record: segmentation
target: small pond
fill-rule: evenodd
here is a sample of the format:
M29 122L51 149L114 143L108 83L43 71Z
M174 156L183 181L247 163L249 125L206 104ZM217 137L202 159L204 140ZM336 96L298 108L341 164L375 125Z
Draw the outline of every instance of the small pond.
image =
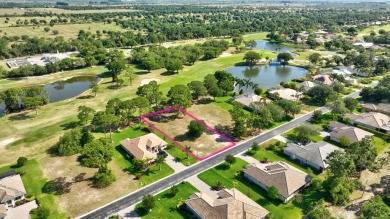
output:
M235 77L243 79L250 79L251 82L258 84L260 88L269 88L280 85L280 82L287 82L296 79L304 77L308 73L306 69L293 66L271 65L266 65L262 66L256 66L252 67L246 66L234 66L226 68L225 70L230 73ZM246 88L243 88L245 92Z
M255 48L255 49L264 50L269 50L275 52L288 52L295 49L295 48L289 46L285 46L278 44L270 43L269 41L265 40L255 40L257 44Z
M102 79L94 76L78 76L65 80L57 81L50 84L44 85L44 88L49 91L49 95L50 102L56 102L77 96L89 89L93 81L99 82ZM2 115L4 111L5 106L3 102L0 105L0 115Z

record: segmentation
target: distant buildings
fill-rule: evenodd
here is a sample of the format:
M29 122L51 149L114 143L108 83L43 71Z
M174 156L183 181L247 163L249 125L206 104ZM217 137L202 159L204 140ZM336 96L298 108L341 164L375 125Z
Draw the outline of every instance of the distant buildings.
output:
M21 178L19 174L15 173L17 172L13 170L0 174L0 218L5 218L7 215L8 209L16 207L18 201L22 201L25 199L26 191Z
M329 86L333 85L335 81L334 80L331 76L332 75L316 75L312 76L313 81L318 84L322 84L329 85Z
M243 194L239 191L234 188L230 190L224 189L218 192L218 198L216 199L212 198L204 193L195 193L188 198L185 202L187 208L196 218L205 219L248 219L252 218L261 219L265 218L269 212L261 206Z
M165 148L168 144L163 140L153 133L150 133L134 139L127 139L120 141L121 146L133 157L140 159L153 159L157 157L157 153L161 150Z
M230 99L230 101L235 102L241 103L242 104L247 108L251 108L250 105L255 102L260 102L264 99L258 95L247 93L239 95L238 95Z
M19 67L31 64L32 65L46 66L49 63L53 63L70 57L71 54L78 54L78 52L74 52L60 53L58 52L54 54L44 54L41 56L37 56L21 58L17 58L7 59L6 62L9 68L19 68Z
M296 86L298 89L299 90L305 92L306 92L315 86L316 86L316 84L310 81L304 81L302 82L297 84Z
M317 143L311 142L305 145L299 145L295 143L288 143L284 150L284 154L288 155L291 159L295 160L299 160L303 164L308 165L322 172L324 170L328 167L328 164L324 161L330 153L336 150L340 150L340 148L326 142L322 141Z
M334 121L329 123L328 128L331 132L330 133L330 139L336 142L340 142L340 139L344 136L347 138L350 144L354 143L361 140L366 137L373 136L373 134L371 133L356 127L344 124L339 122L334 122Z
M368 104L362 104L362 106L363 110L368 111L375 112L379 112L385 114L390 115L390 104L381 103L376 105L377 104L366 103Z
M264 164L259 162L251 164L245 167L243 171L246 179L267 191L271 187L273 186L277 188L279 193L279 199L284 203L291 199L310 183L312 177L304 172L292 166L280 161L281 162L270 163Z

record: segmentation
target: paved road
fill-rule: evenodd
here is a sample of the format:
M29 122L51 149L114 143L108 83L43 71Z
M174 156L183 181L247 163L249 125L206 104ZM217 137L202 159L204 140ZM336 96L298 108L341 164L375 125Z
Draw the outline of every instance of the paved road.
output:
M255 137L232 148L201 162L199 162L183 171L176 173L138 190L111 203L95 210L80 217L82 219L90 219L105 218L116 213L125 208L141 201L143 196L150 194L155 194L167 189L176 184L179 183L192 176L200 173L224 161L225 157L229 154L236 155L249 149L254 142L261 143L273 138L274 137L285 132L310 119L313 113L309 113L302 116L276 128ZM348 96L355 98L359 97L360 92L356 92L349 95ZM330 111L326 108L321 106L320 110L324 113ZM373 86L377 86L377 82L371 86Z

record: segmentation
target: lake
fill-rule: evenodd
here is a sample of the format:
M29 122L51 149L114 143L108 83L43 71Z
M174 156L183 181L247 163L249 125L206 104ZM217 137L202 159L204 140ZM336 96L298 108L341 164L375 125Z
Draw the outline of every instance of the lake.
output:
M269 41L265 40L255 40L257 44L255 48L255 49L264 50L268 50L276 52L277 49L281 48L279 49L281 50L277 52L288 52L295 49L295 48L287 46L283 46L283 45L271 43Z
M306 69L293 66L271 65L266 65L262 66L256 66L252 67L246 66L234 66L226 68L225 70L230 73L235 77L243 79L250 79L251 82L258 84L260 88L269 88L280 85L280 82L287 82L296 79L304 77L308 72Z
M99 82L102 79L94 76L78 76L65 80L57 81L50 84L44 85L44 88L49 91L49 96L50 102L56 102L74 97L79 95L88 90L93 81ZM4 103L0 103L0 115L2 115L4 111L5 107Z

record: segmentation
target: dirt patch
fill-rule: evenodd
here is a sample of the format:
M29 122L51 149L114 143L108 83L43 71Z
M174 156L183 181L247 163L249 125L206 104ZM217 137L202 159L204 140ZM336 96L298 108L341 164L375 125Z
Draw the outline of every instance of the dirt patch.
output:
M231 145L231 142L230 142L222 136L214 132L211 127L204 132L199 138L193 138L187 135L187 128L191 121L194 120L189 114L181 115L177 116L175 112L167 112L163 113L147 118L147 121L151 123L158 129L162 131L166 135L173 139L182 146L190 146L193 154L198 157L201 158L223 149ZM208 125L208 121L203 118L206 118L203 116L197 119L203 120ZM194 116L201 115L203 111L200 111L193 115Z
M157 81L155 82L160 83L161 80L156 78L153 78L149 79L143 79L140 84L140 86L146 85L147 84L152 81Z
M232 54L228 52L224 52L218 57L228 57L232 56Z
M0 142L0 148L6 147L8 145L14 142L19 139L21 138L19 137L11 137L13 138L8 138L1 141Z
M125 195L137 189L138 189L138 184L130 175L122 170L111 162L109 166L113 171L117 180L109 187L102 189L96 189L91 186L91 181L89 180L95 173L98 169L82 167L77 160L78 155L66 157L47 157L42 160L45 175L51 180L61 177L66 177L66 181L73 182L71 186L70 192L59 196L59 206L61 210L69 213L72 218L79 216ZM75 183L73 179L81 174L83 175L84 180Z

